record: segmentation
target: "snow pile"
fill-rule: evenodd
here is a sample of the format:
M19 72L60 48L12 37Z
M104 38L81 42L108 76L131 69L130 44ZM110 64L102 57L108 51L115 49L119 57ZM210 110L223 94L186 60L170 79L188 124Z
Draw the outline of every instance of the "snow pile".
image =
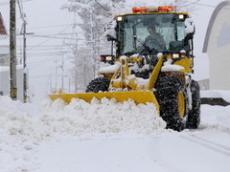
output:
M209 129L218 130L222 130L220 131L226 132L230 134L230 106L225 107L221 106L214 106L206 105L202 105L201 112L202 115L201 116L202 124Z
M0 104L1 102L0 111L0 160L1 158L0 165L0 171L5 172L15 172L30 171L34 169L36 165L34 158L31 158L31 156L35 151L34 147L37 143L28 139L26 136L30 135L33 139L33 130L31 130L33 125L32 119L25 111L26 106L24 106L19 102L14 102L9 98L0 96Z
M63 101L59 100L52 102L46 102L42 110L34 112L34 104L28 104L26 105L19 102L15 102L6 97L0 97L0 136L0 170L4 172L20 172L35 171L39 166L36 155L40 144L52 139L62 136L87 136L95 136L99 134L106 134L105 136L111 136L115 134L152 134L157 131L161 131L161 129L165 128L165 123L157 114L155 107L151 104L143 105L136 105L131 100L124 103L117 103L113 100L104 99L101 101L94 99L90 104L80 100L73 100L69 105L65 105Z
M146 134L150 134L157 130L165 129L165 123L159 116L155 108L152 104L142 105L144 104L136 105L133 101L129 101L122 103L118 103L113 100L104 99L100 101L94 99L90 104L82 100L75 99L67 106L61 99L54 102L50 101L44 104L43 110L36 115L31 115L30 110L20 103L11 101L9 98L1 97L0 102L3 106L0 107L0 131L4 131L8 133L8 135L17 136L25 140L32 139L35 141L42 141L48 137L61 134L70 135L94 135L104 133L108 134L113 133L125 133Z
M155 107L151 104L143 105L136 105L133 101L129 101L122 103L118 103L113 100L103 99L100 101L94 99L90 104L82 100L74 99L69 105L65 105L63 101L58 100L53 103L48 104L44 113L41 119L48 127L54 131L51 132L66 133L70 133L76 135L88 134L92 135L100 133L127 133L146 134L150 134L157 130L165 128L165 123L159 116L157 112Z
M201 97L210 98L223 98L225 101L230 102L230 91L218 90L209 90L205 91L202 91L201 93Z

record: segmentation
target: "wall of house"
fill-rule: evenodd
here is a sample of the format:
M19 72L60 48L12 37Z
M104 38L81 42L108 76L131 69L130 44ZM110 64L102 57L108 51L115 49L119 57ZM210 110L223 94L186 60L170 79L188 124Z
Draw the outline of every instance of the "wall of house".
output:
M10 65L9 64L9 46L7 45L0 45L0 66Z
M9 72L9 67L7 66L0 66L0 95L6 95L4 96L8 95L9 97L10 93L10 82L9 77L10 79ZM18 66L17 69L17 92L18 90L17 94L18 100L19 100L23 101L23 68L20 66Z

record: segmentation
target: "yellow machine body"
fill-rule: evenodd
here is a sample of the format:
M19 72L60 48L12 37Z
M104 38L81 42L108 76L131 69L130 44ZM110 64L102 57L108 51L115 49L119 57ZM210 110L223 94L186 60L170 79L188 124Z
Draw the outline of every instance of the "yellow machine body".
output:
M147 83L142 87L139 86L136 81L136 78L129 78L130 74L129 72L128 59L120 59L120 63L121 65L119 69L114 73L111 79L110 86L112 88L119 88L123 91L113 91L93 93L77 93L73 94L63 93L55 93L48 96L53 100L53 101L57 99L61 99L67 103L70 103L72 99L81 99L87 102L91 102L93 98L100 100L104 98L110 99L114 99L118 102L122 102L132 100L137 104L141 104L152 103L156 108L159 113L160 107L156 97L154 93L154 88L158 78L160 72L163 65L164 58L168 59L170 57L165 57L162 55L159 59L152 72L149 78ZM176 75L184 78L187 73L191 72L192 68L192 62L191 58L186 57L173 63L179 65L184 66L184 70L177 72L170 72L169 75ZM178 95L179 105L178 103L181 118L183 118L185 113L184 114L185 108L185 97L182 92Z
M66 94L64 93L60 94L56 94L50 95L51 100L61 99L67 103L71 102L72 99L81 99L87 102L91 102L93 98L100 100L104 98L110 99L114 99L118 102L122 102L130 100L134 101L136 104L140 104L153 103L154 105L157 109L159 112L159 105L156 98L153 93L152 91L144 90L137 90L135 91L127 91L109 92L90 93Z
M172 58L172 55L162 55L157 58L158 59L157 63L151 73L145 85L139 86L136 77L131 77L129 65L131 63L137 63L141 62L141 58L136 57L130 58L126 57L118 57L117 61L120 65L119 69L113 73L105 74L104 77L110 80L109 91L105 92L91 93L77 93L73 94L61 93L55 93L48 96L53 100L60 99L68 103L74 98L78 99L82 99L87 102L89 102L94 98L98 99L100 100L104 98L111 99L116 99L117 102L122 102L132 100L137 104L141 104L152 103L156 108L159 113L160 107L158 101L154 93L156 83L159 75L166 59ZM189 57L184 56L184 57L174 61L172 64L183 66L183 70L175 72L169 72L169 75L178 75L178 77L183 77L183 80L185 80L185 75L192 72L193 64L193 58ZM183 118L185 110L185 96L182 91L178 96L178 102L179 102L178 106L181 118ZM173 14L176 12L162 12L160 14L167 13ZM187 13L176 13L179 14L187 15ZM152 12L155 14L161 12ZM122 18L126 15L121 15ZM139 15L137 14L131 14L134 15Z
M160 108L157 100L153 90L154 86L156 82L161 69L161 67L163 63L163 55L159 58L158 62L155 67L150 76L149 80L143 88L139 88L135 80L131 79L130 78L130 82L127 82L128 78L128 76L130 76L129 72L129 68L127 64L127 59L121 59L121 66L118 70L118 71L114 73L114 75L111 80L110 86L114 88L128 88L128 90L120 91L101 92L95 93L78 93L74 94L60 93L55 93L48 96L53 100L53 101L57 99L61 99L67 103L70 103L72 99L81 99L87 102L89 102L94 98L100 100L104 98L111 99L116 99L117 102L122 102L130 100L132 100L137 104L141 104L152 103L156 108L158 112Z

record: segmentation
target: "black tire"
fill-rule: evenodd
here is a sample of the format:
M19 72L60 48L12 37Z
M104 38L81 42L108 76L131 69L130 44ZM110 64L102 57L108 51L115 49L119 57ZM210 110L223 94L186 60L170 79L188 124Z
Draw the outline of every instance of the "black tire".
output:
M197 81L192 80L191 85L192 101L192 109L189 111L186 122L186 128L193 129L197 129L199 127L200 123L200 106L201 102L200 95L200 89L199 85Z
M167 124L166 128L172 129L178 131L184 130L185 126L179 114L178 101L178 97L177 97L179 92L184 89L183 84L179 78L167 76L163 76L158 79L156 86L157 91L156 92L157 99L159 103L160 107L160 114L163 119Z
M105 92L103 91L108 91L109 86L110 82L108 79L100 77L101 78L97 78L91 81L87 87L86 92L93 92L97 93L97 92L101 91Z

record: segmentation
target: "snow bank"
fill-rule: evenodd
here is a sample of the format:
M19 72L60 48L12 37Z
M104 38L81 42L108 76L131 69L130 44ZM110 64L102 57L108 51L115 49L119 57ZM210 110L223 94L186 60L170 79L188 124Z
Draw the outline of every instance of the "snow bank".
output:
M201 97L210 98L222 98L228 102L230 102L230 91L218 90L210 90L206 91L202 91L201 93Z
M133 101L129 101L122 103L117 103L113 100L104 99L101 101L94 99L90 104L80 100L73 100L69 105L65 105L63 101L59 100L52 102L48 101L43 104L42 110L34 109L34 104L28 104L26 105L16 101L16 102L6 97L0 97L0 136L0 166L1 172L10 172L35 171L38 166L36 159L36 152L39 146L38 145L50 139L54 139L61 136L79 136L83 137L94 136L102 134L106 134L106 136L117 134L144 134L142 135L151 134L165 128L165 123L158 115L155 108L152 104L142 105L135 105Z
M67 106L61 99L54 102L48 101L44 103L42 111L37 111L38 115L32 114L31 107L29 108L19 102L14 102L6 97L1 97L0 102L2 105L0 108L0 124L1 122L0 130L7 131L8 134L23 137L24 139L32 137L35 140L39 141L43 140L47 137L60 134L75 135L92 135L104 133L125 133L130 132L140 134L150 134L156 130L165 128L165 122L159 117L155 107L151 104L143 105L144 104L136 105L133 101L129 101L122 103L118 103L113 100L104 99L100 101L95 99L90 103L80 100L75 99Z
M202 105L201 112L201 119L202 125L205 125L203 126L208 128L206 129L213 130L219 130L226 133L230 134L230 106L225 107L221 106L214 106L206 105Z
M29 139L25 136L31 136L33 139L34 135L33 134L34 130L31 130L33 125L32 119L25 111L26 106L24 106L19 102L14 102L9 98L0 96L0 137L0 166L1 172L16 172L29 171L34 169L36 165L32 162L36 161L31 156L35 151L34 147L37 143ZM36 138L36 133L35 136Z
M69 105L65 106L61 100L58 100L53 103L49 104L46 109L44 116L42 118L42 122L49 124L50 128L55 131L67 133L78 134L76 135L83 134L112 133L121 133L132 132L140 134L151 134L156 130L165 128L165 122L159 117L155 107L151 104L143 105L136 105L133 101L129 101L122 103L118 103L113 100L103 99L101 102L95 99L89 104L84 101L75 99Z

